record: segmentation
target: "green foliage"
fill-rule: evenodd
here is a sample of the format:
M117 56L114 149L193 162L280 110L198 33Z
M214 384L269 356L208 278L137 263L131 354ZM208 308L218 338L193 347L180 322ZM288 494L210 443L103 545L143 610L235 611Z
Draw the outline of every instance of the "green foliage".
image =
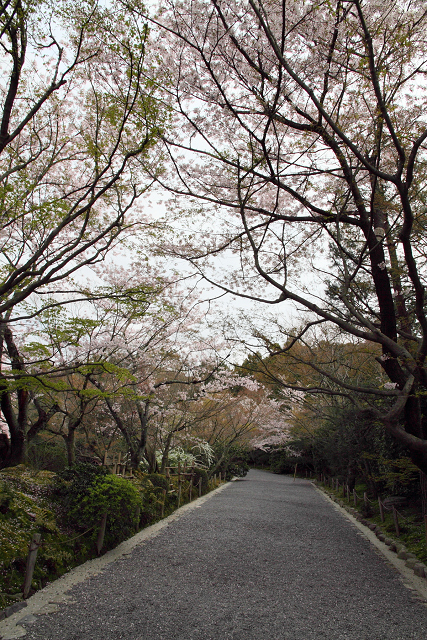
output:
M154 482L158 481L156 487L153 482L149 479L149 475L158 476L165 478L159 474L150 474L142 477L138 483L138 487L142 503L142 509L140 517L140 525L145 526L159 519L161 512L164 496L165 487L161 480L154 478ZM165 502L165 515L174 509L174 502L173 495L167 490Z
M164 489L165 489L167 492L169 488L169 484L167 479L165 475L160 474L156 473L151 473L153 474L146 474L145 477L148 481L149 480L154 487L158 487Z
M249 471L249 467L246 461L242 460L231 463L229 466L226 473L226 479L230 481L232 477L245 477Z
M118 476L110 475L102 477L97 477L88 488L85 496L70 509L69 517L83 529L95 528L93 537L96 538L98 525L104 513L108 513L105 540L106 547L111 545L127 538L134 532L138 524L137 512L142 506L142 501L138 491L131 482Z
M279 448L275 448L271 450L270 459L270 468L273 473L280 474L285 474L292 473L295 465L294 459L290 457L287 449Z
M67 465L67 453L64 443L61 441L46 440L37 435L31 442L28 449L27 459L32 468L40 470L48 470L54 472L61 472Z
M13 499L13 493L9 487L6 483L0 480L0 514L6 514Z
M380 489L382 493L388 493L392 495L410 496L419 494L419 470L407 456L394 459L389 459L373 454L364 453L364 458L374 463L378 471L372 475L372 478Z
M66 536L59 531L52 505L48 502L49 490L53 480L53 474L46 472L34 472L21 465L12 469L7 469L1 472L0 487L0 593L0 608L5 607L21 598L21 590L28 552L28 547L34 533L41 533L43 543L38 552L32 587L38 589L76 564L72 551L66 543ZM31 496L18 489L23 487Z
M87 463L78 463L58 473L54 487L54 494L59 497L65 508L70 509L79 504L82 499L87 496L92 485L97 479L105 477L109 473L106 468Z

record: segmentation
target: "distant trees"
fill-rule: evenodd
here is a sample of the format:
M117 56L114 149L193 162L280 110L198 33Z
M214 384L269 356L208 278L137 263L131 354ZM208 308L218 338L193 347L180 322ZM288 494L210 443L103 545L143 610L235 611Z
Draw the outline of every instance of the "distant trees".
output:
M289 0L273 4L257 0L248 3L195 0L181 2L165 1L154 21L165 37L157 40L171 77L164 89L173 105L176 125L173 135L163 135L164 154L170 157L170 175L158 177L159 184L185 199L179 206L204 217L165 250L186 258L209 281L227 291L265 304L282 305L281 318L293 305L303 312L300 326L292 327L282 320L279 339L260 329L270 339L270 355L284 355L296 342L318 340L315 329L321 326L335 343L373 343L370 357L378 373L374 381L347 381L345 360L333 372L319 360L313 370L333 384L327 392L351 395L359 410L364 410L409 450L414 464L427 473L427 412L425 401L427 386L427 324L425 290L426 141L427 137L425 78L427 69L425 34L427 15L424 3L394 0L386 6L372 0L336 0L332 3ZM230 266L222 276L213 272L214 258L223 253ZM375 396L379 402L365 402Z
M39 312L30 327L26 321L5 327L5 342L2 360L3 372L2 414L10 434L10 447L0 465L7 466L27 461L30 450L40 438L50 438L63 443L69 465L82 458L91 458L102 462L105 452L120 452L127 464L136 469L145 459L151 471L166 469L170 450L178 446L188 451L206 444L221 450L217 465L226 465L231 447L248 443L256 437L268 437L286 432L286 424L278 403L268 399L265 390L250 377L234 374L225 366L214 345L204 339L199 330L200 316L191 298L183 299L178 287L148 267L144 277L144 268L135 264L128 269L116 267L107 270L109 284L104 286L102 300L91 296L76 308L57 305Z

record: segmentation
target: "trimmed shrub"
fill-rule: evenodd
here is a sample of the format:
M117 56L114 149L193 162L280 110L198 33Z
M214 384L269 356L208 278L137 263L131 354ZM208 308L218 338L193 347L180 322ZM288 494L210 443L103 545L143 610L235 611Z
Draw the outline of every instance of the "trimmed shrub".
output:
M159 487L166 490L167 492L169 489L169 485L168 480L165 475L160 474L156 473L152 473L144 476L145 478L146 479L150 481L154 487Z
M112 475L96 478L89 487L85 496L71 509L69 514L72 519L86 529L94 526L94 533L92 537L95 539L98 533L97 527L103 515L108 513L105 540L106 546L118 543L133 534L138 524L137 510L143 506L139 491L126 479Z
M110 472L104 467L98 466L88 463L78 463L58 473L54 486L54 495L60 498L61 503L68 509L72 509L75 505L79 505L81 501L88 493L93 483L100 478L105 478Z
M237 461L231 464L230 464L226 472L226 479L230 481L232 477L242 477L246 476L249 470L249 467L246 461Z

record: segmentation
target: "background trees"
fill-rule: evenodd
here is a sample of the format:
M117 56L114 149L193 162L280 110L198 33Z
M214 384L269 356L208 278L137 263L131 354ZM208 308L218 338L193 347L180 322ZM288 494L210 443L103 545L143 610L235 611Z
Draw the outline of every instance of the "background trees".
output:
M168 179L159 177L160 185L192 201L203 217L203 237L198 223L168 249L190 261L208 281L240 296L290 309L290 303L305 312L297 328L281 327L282 342L275 343L270 355L281 354L303 337L310 343L309 330L316 323L330 329L335 342L374 343L382 353L371 352L379 375L372 388L362 381L348 386L344 375L345 361L334 382L350 393L360 409L367 409L365 398L376 396L379 403L369 403L369 414L410 450L413 461L427 472L427 435L425 419L427 320L425 313L425 252L424 248L426 129L425 113L426 29L427 13L422 3L397 0L386 7L369 0L341 0L331 3L285 1L274 5L253 0L248 3L197 0L182 3L164 2L155 22L167 37L161 49L171 75L166 94L172 99L177 126L173 136L162 137L171 168ZM225 277L214 273L212 259L222 253L228 257ZM326 380L330 373L318 363ZM233 255L235 268L228 268Z

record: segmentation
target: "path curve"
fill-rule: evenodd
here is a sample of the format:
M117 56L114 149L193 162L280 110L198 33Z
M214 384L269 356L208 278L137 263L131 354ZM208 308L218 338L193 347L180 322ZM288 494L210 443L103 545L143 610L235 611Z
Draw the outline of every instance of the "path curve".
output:
M386 640L418 640L427 637L427 607L403 584L399 573L379 553L366 537L307 481L252 470L245 479L231 483L195 508L187 510L138 544L127 554L105 565L100 574L90 576L69 590L70 601L48 606L44 615L32 615L30 606L0 625L0 637L7 639L26 633L27 640Z

